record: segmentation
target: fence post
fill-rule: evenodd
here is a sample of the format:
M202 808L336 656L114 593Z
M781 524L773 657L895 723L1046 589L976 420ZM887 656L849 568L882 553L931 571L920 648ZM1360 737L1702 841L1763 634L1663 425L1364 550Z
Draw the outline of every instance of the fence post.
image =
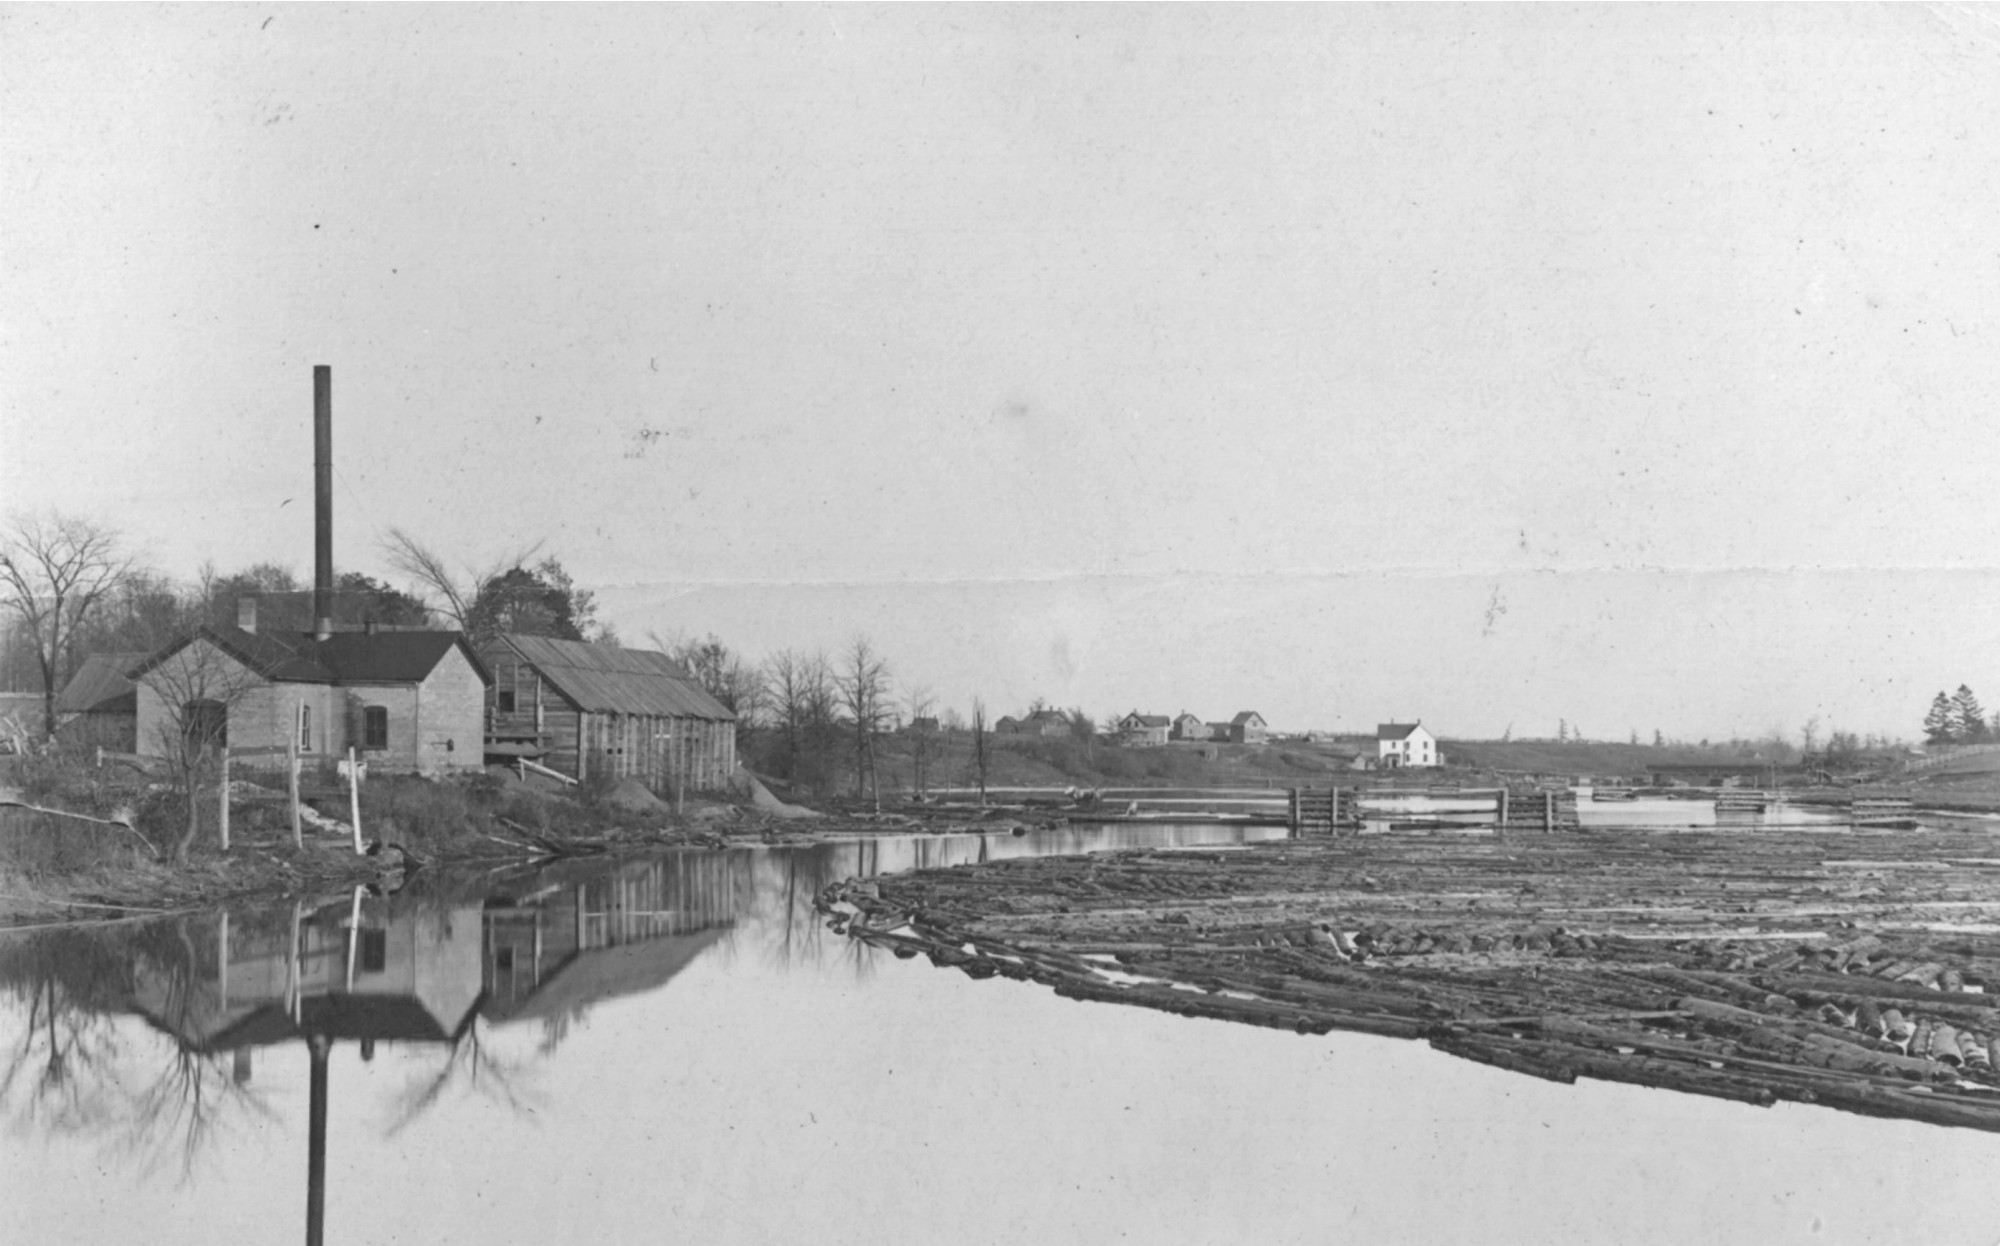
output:
M1555 795L1552 790L1544 792L1544 815L1543 820L1545 833L1554 831L1555 805Z
M357 759L355 749L350 745L348 751L350 790L350 811L352 823L353 847L356 855L365 854L365 846L363 841L358 791L359 780Z
M1509 803L1510 793L1508 788L1504 785L1499 788L1496 800L1497 808L1497 823L1499 828L1504 831L1507 827L1509 816Z
M220 751L218 797L219 825L219 838L221 851L227 852L230 846L230 816L229 799L230 767L228 750L225 748Z
M286 752L288 792L292 839L295 850L303 850L302 825L300 806L300 762L295 722L293 734L288 740Z

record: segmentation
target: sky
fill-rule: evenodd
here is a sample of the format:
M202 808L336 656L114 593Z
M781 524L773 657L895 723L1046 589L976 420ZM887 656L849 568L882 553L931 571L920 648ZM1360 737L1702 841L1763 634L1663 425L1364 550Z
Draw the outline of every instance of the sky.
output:
M1831 726L1915 736L1932 693L1967 683L1998 704L2000 421L2000 19L1962 6L833 6L0 7L0 507L77 512L115 526L161 570L311 563L311 366L333 368L336 565L393 580L379 539L402 526L468 566L538 543L596 593L623 637L713 633L752 657L872 638L906 691L1005 714L1038 697L1095 713L1259 710L1280 731L1420 718L1443 735L1733 736Z

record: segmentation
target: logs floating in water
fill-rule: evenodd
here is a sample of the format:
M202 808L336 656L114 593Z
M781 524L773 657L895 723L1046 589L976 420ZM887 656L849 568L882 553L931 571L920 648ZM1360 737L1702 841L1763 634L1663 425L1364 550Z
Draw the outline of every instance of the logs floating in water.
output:
M1999 974L2000 871L1955 867L1953 860L2000 859L2000 833L1979 829L1945 834L1594 832L1524 842L1388 836L1278 843L1226 854L1131 851L1089 857L1011 860L832 886L820 898L837 928L902 955L923 951L939 966L1040 982L1072 999L1123 1003L1315 1034L1335 1029L1417 1038L1454 1055L1560 1082L1584 1075L1759 1103L1811 1101L1865 1113L2000 1130L2000 1001L1983 993Z

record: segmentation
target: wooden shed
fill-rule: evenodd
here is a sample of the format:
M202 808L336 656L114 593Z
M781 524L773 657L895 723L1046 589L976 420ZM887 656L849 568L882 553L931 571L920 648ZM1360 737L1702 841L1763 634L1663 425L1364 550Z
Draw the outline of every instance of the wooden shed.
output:
M483 647L480 655L495 677L488 694L487 754L495 762L523 756L576 779L636 777L663 796L677 790L720 790L728 784L736 768L735 715L701 687L681 665L663 653L507 633Z
M60 737L68 742L128 753L137 751L137 691L127 672L145 662L148 653L115 652L90 654L62 690L56 703Z

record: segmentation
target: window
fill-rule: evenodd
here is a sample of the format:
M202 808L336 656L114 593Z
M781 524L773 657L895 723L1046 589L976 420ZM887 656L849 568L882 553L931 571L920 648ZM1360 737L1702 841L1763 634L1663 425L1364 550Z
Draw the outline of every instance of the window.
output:
M504 689L496 692L496 710L501 713L511 713L516 711L516 696L513 689Z
M299 747L301 751L312 751L312 722L311 709L309 705L301 704L299 716Z
M186 742L193 751L227 748L227 706L219 701L197 699L186 703L183 714L183 729Z
M359 957L361 971L368 973L382 973L386 970L387 932L381 929L362 929L359 933Z
M364 710L364 748L374 750L384 750L388 748L388 716L386 707L378 706L366 706Z

